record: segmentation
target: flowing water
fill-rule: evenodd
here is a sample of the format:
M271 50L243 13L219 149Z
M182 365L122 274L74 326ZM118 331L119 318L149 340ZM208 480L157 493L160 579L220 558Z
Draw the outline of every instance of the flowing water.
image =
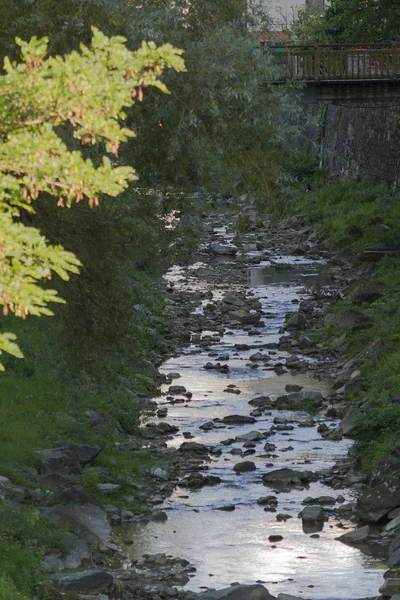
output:
M334 540L353 524L332 515L317 537L303 530L298 514L305 507L301 504L305 497L342 494L348 503L354 499L355 493L352 489L333 490L319 482L311 483L308 489L279 493L262 485L261 475L271 469L287 466L300 470L320 471L332 467L339 459L345 459L352 441L327 441L317 432L318 418L314 427L300 427L299 422L309 420L310 416L303 412L273 411L260 417L254 425L227 426L206 431L199 428L205 422L231 414L249 415L251 408L247 401L262 393L273 398L285 392L285 386L290 383L302 385L305 390L328 391L326 384L306 375L276 375L274 365L285 360L289 355L276 349L262 350L271 354L267 366L256 368L249 367L249 355L279 340L286 312L296 310L295 303L307 297L303 283L315 279L322 285L331 278L331 269L323 262L284 256L250 267L247 274L249 291L262 301L264 326L258 328L260 334L251 337L242 329L229 329L216 345L206 348L193 344L184 349L180 356L169 359L162 365L161 373L178 372L182 377L175 382L193 393L193 401L168 405L165 394L158 398L159 407L168 406L167 423L179 426L179 432L169 444L177 447L184 441L183 432L191 432L194 441L221 448L223 454L212 457L206 473L220 476L222 483L195 491L178 487L162 507L168 514L168 521L131 524L127 533L135 542L126 551L132 559L139 558L145 553L165 553L186 558L196 566L196 572L186 588L194 590L225 587L236 581L250 584L260 580L274 596L281 592L312 599L353 599L376 595L382 582L382 567L360 552ZM292 431L278 431L267 440L276 444L276 450L268 454L263 449L264 442L257 442L256 453L246 458L232 453L232 449L243 448L243 441L223 446L221 441L252 431L268 431L277 415L286 417L294 427ZM229 356L229 375L205 370L210 351ZM278 500L277 512L292 515L286 522L278 522L274 512L265 512L256 499L275 493ZM247 459L254 461L258 470L238 475L233 470L234 464ZM177 285L188 286L187 279L182 278L185 269L176 267L167 275ZM236 289L230 284L209 285L215 301L224 291ZM224 391L229 384L235 384L242 392L237 395ZM274 544L267 540L271 534L283 535L283 540ZM249 344L253 349L237 352L234 344ZM235 511L225 512L216 509L228 505L235 505ZM205 290L204 284L192 280L189 286ZM190 270L205 268L200 263ZM333 419L327 426L337 426Z

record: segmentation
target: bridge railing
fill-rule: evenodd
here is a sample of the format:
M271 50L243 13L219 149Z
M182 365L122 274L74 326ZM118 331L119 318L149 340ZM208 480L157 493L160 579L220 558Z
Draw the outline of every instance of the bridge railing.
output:
M395 80L400 77L400 47L393 45L387 48L371 44L360 45L334 46L330 45L306 46L295 45L289 46L265 46L276 66L276 79L283 81L293 80L310 81Z

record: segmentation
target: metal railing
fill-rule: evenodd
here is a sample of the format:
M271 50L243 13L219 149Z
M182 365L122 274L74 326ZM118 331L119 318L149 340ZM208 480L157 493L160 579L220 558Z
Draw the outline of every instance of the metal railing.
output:
M289 46L275 46L264 44L265 49L271 56L276 66L276 80L283 81L297 80L304 81L339 81L372 80L391 81L400 78L400 47L396 45L386 48L372 44L343 45L337 46L332 45L302 46L295 45Z

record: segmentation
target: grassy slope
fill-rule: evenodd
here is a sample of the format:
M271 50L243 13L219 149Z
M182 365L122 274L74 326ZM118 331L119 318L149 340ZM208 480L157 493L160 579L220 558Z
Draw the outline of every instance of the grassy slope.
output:
M346 333L346 354L350 357L378 340L384 340L384 350L377 355L364 358L360 363L361 374L365 384L365 392L358 392L349 399L354 402L366 398L370 401L369 410L359 423L357 433L359 452L363 468L368 472L373 468L377 461L388 449L400 430L400 258L385 258L379 263L370 279L360 282L360 287L379 289L383 293L383 297L370 305L355 305L350 294L332 310L336 313L353 308L370 315L373 319L373 326L363 331ZM371 182L348 182L320 183L313 187L314 191L305 193L305 185L298 186L293 195L289 211L304 215L319 226L329 244L359 264L358 254L361 249L370 244L381 243L400 247L398 235L400 228L400 201L392 198L389 190L382 185ZM327 346L331 348L344 331L332 324L326 332Z

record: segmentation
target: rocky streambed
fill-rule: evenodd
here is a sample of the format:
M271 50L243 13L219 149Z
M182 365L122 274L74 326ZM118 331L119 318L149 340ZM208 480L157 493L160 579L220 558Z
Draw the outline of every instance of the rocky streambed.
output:
M194 566L185 589L204 593L204 599L221 597L213 590L238 584L262 584L273 595L285 600L285 593L298 598L347 599L375 597L381 585L384 566L337 539L355 528L353 521L356 497L363 484L363 478L354 473L348 454L353 442L346 438L338 416L345 412L345 386L357 384L358 374L355 370L344 376L336 363L327 359L312 326L320 321L326 307L340 297L342 272L340 266L329 262L329 252L323 251L311 229L298 230L296 222L289 222L273 233L267 228L244 237L241 251L232 243L232 232L215 217L208 225L209 237L199 253L198 262L188 267L174 267L168 274L171 307L190 294L194 309L189 322L191 341L181 353L166 360L160 368L166 379L157 402L157 417L143 421L146 432L163 432L165 443L157 437L150 440L173 466L153 470L153 478L160 480L160 492L148 500L153 515L146 522L136 521L118 531L119 539L128 539L134 543L124 547L127 568L143 564L143 556L156 555L161 562L168 556L180 556ZM150 584L146 590L154 600L174 592ZM245 598L262 592L247 587L238 597Z

